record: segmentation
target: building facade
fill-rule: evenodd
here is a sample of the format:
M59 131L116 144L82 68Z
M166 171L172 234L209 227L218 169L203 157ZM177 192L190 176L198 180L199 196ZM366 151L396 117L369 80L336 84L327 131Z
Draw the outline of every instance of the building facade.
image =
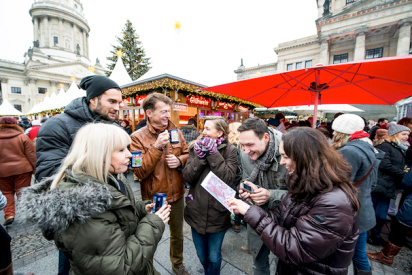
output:
M104 69L97 60L93 67L89 59L89 44L88 40L90 28L83 14L83 7L80 0L35 0L29 11L32 18L33 28L33 44L24 55L24 62L22 63L0 59L0 103L3 97L7 97L11 104L24 113L29 111L34 104L44 99L47 93L57 92L62 87L67 90L73 80L79 83L82 78L91 74L104 74Z
M317 0L318 18L315 22L318 34L286 42L280 43L274 50L278 58L276 63L246 68L243 64L235 70L238 80L245 79L309 67L319 64L327 65L366 59L395 56L400 56L412 54L411 34L412 12L412 0ZM396 114L395 107L378 106L385 111L382 115L392 119ZM363 109L371 110L377 107L361 105L355 105Z

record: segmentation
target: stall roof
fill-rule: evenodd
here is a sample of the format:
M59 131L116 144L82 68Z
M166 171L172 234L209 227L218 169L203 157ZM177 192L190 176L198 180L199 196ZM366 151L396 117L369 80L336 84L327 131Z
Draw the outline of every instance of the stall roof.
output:
M139 79L131 83L124 85L120 86L122 89L134 86L141 84L166 78L169 78L178 81L196 86L200 87L198 88L204 88L208 86L191 81L178 77L166 73L160 75L147 78L143 79Z

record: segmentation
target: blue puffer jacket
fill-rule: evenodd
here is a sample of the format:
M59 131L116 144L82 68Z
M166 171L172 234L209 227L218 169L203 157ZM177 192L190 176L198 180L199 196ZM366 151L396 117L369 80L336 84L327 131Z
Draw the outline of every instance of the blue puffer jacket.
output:
M396 216L399 221L403 224L407 226L412 227L412 170L410 170L404 177L402 183L406 196Z

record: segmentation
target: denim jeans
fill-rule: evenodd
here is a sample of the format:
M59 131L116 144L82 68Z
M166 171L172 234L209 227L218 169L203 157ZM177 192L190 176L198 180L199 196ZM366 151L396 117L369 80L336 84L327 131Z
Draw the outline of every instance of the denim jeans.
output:
M65 256L63 252L59 251L59 260L58 271L58 275L68 275L70 270L70 263L66 256Z
M270 269L269 258L270 250L263 244L256 258L253 259L253 274L256 275L266 275L270 274Z
M355 251L354 255L352 259L353 261L353 265L359 270L369 271L371 270L366 253L366 249L367 232L362 232L364 233L360 233L360 234L355 247Z
M390 202L390 198L380 198L373 195L372 194L372 198L373 206L375 210L376 222L376 226L371 230L371 234L373 238L378 239L380 238L380 234L382 230L384 224L385 224Z
M226 230L216 233L212 233L200 234L192 227L192 236L193 240L199 260L203 266L206 275L219 275L222 261L221 249Z

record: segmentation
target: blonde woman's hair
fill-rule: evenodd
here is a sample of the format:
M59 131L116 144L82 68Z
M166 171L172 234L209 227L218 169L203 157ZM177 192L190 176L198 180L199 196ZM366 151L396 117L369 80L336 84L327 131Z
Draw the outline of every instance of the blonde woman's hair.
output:
M337 150L344 146L349 140L350 136L349 134L346 134L335 131L332 140L332 148L333 148Z
M398 144L402 143L401 142L398 137L398 136L401 132L398 133L394 135L390 136L389 135L384 138L386 141L391 142Z
M240 134L238 130L236 130L240 127L241 123L239 122L234 122L229 124L229 129L228 140L230 143L235 145L240 148L239 137Z
M111 165L111 156L114 151L127 147L131 142L130 136L121 128L112 124L98 123L91 123L82 127L77 133L67 156L64 160L51 185L50 189L54 189L59 183L64 176L66 169L71 169L73 175L88 175L106 183L109 175L109 169Z
M206 123L206 121L212 121L216 129L223 132L223 137L227 138L229 133L229 129L228 125L226 121L223 117L219 116L206 116L202 118L203 122L203 127ZM202 139L203 137L203 131L198 137L197 139L192 141L189 145L189 149L191 149L193 147L197 140Z

